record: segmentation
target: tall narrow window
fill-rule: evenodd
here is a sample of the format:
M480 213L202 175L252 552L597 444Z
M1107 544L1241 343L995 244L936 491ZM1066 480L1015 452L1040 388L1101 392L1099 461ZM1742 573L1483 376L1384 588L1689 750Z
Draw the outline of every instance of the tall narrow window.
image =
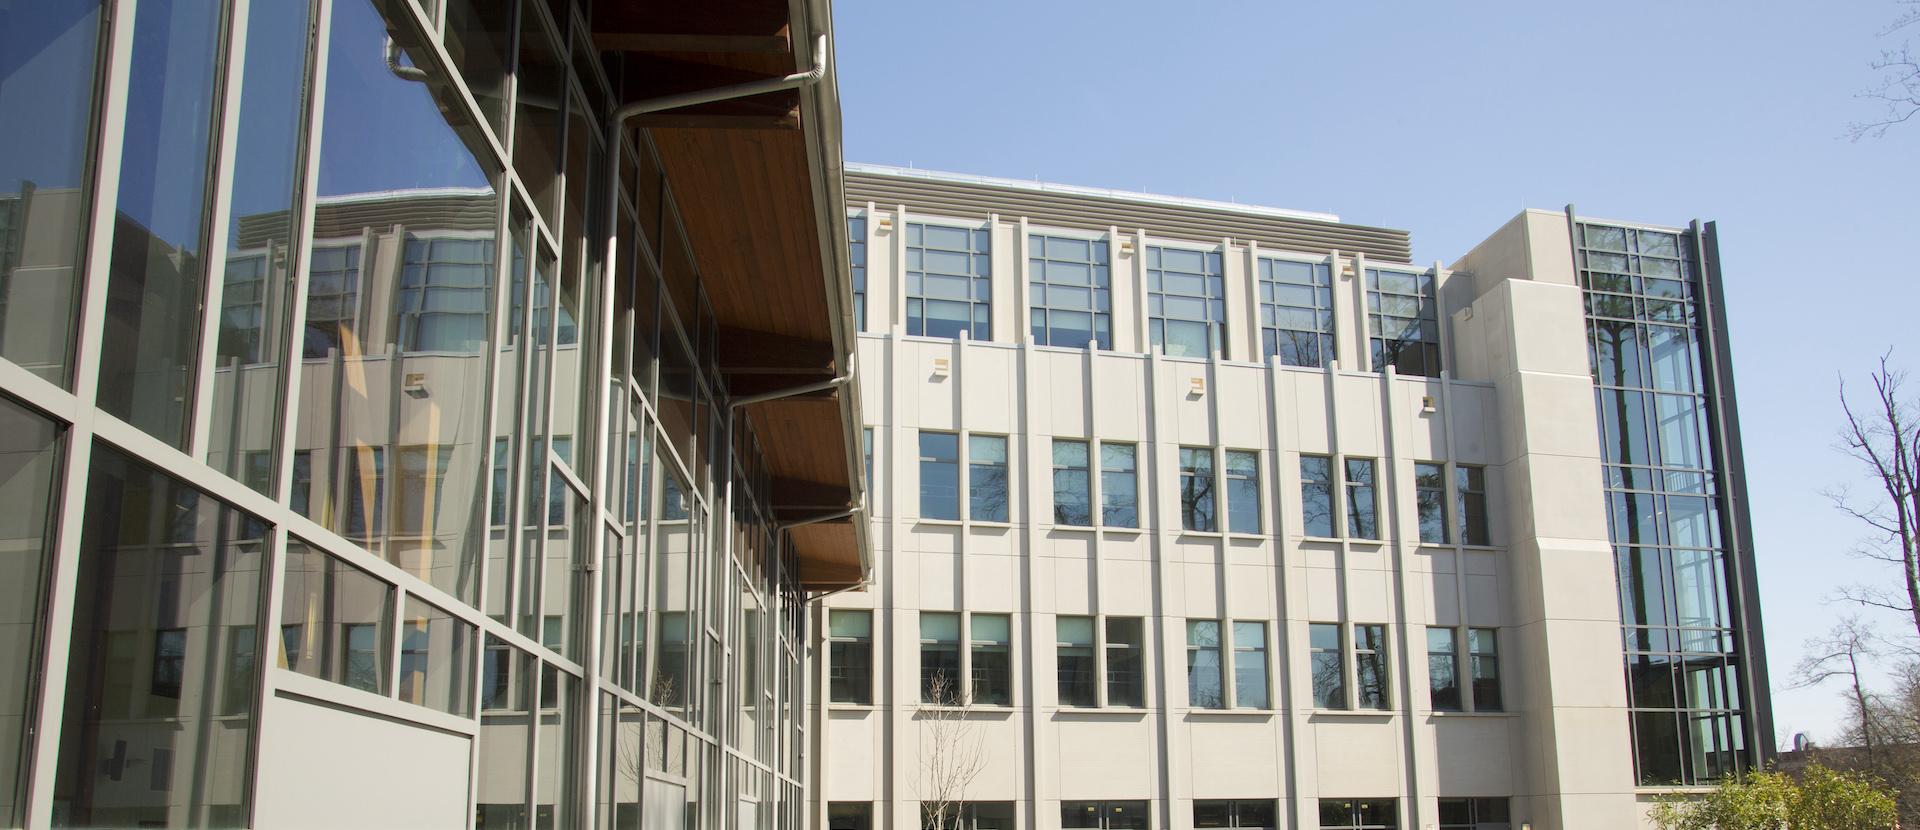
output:
M1100 349L1111 349L1111 305L1108 242L1100 240L1089 240L1033 234L1029 236L1029 255L1030 321L1033 340L1036 344L1083 349L1091 344Z
M1309 625L1310 641L1311 679L1316 707L1326 709L1346 709L1345 672L1341 626L1333 623L1313 623Z
M1428 627L1426 631L1430 687L1430 700L1432 708L1437 711L1458 711L1462 708L1461 693L1459 682L1459 658L1454 629L1445 627Z
M1448 541L1445 501L1445 467L1439 463L1415 462L1415 480L1419 533L1421 542L1440 544Z
M970 702L978 705L1003 706L1011 705L1012 682L1010 656L1010 616L1005 614L972 614L969 621L970 669L972 677Z
M10 591L8 624L0 627L0 655L7 655L14 678L36 678L37 644L46 635L47 615L35 606L51 568L54 543L49 525L54 524L52 506L59 491L62 428L53 421L0 395L0 458L5 458L6 475L0 479L0 567ZM32 744L28 737L33 720L28 717L34 684L18 679L0 686L0 746L8 749L0 752L0 826L25 826L25 811L20 799L26 771L19 764L19 748ZM251 711L253 672L230 678L229 698L238 705L226 707L227 713ZM243 533L263 534L264 528L242 527ZM87 650L75 642L75 653ZM9 127L0 124L0 137ZM244 685L244 690L235 691L234 684Z
M920 509L921 518L928 519L956 520L960 518L958 460L958 435L952 433L921 431L919 435Z
M1490 628L1469 628L1467 632L1468 651L1471 659L1473 707L1477 711L1502 711L1503 707L1497 639L1497 630Z
M1262 258L1259 264L1259 284L1263 355L1276 356L1283 365L1321 368L1334 358L1334 318L1329 264Z
M1384 372L1387 366L1393 366L1398 374L1437 377L1442 371L1434 278L1432 273L1413 273L1371 268L1366 270L1368 294L1368 316L1372 366L1374 372Z
M911 223L907 224L907 334L957 339L963 331L970 340L991 341L991 278L989 230Z
M1170 356L1207 357L1217 355L1224 358L1225 327L1224 288L1220 253L1149 246L1148 251L1149 328L1151 344Z
M1488 522L1485 471L1484 467L1459 465L1455 469L1455 491L1457 520L1463 543L1471 545L1491 545Z
M1144 620L1138 617L1110 617L1105 620L1105 678L1108 705L1116 707L1140 707L1145 705L1144 640Z
M969 440L969 517L976 521L1006 522L1009 516L1008 469L1008 440L1006 436L970 435Z
M1090 496L1089 448L1086 441L1054 439L1052 446L1054 512L1054 523L1062 525L1090 526L1092 522Z
M1103 525L1113 527L1138 528L1137 462L1135 444L1102 443L1100 443L1102 520Z
M960 615L952 612L920 612L921 702L939 705L960 705L965 700L960 683Z
M863 332L867 330L866 310L867 306L867 218L863 215L850 215L848 219L849 256L854 306L854 313L857 331Z
M1335 536L1334 487L1332 460L1325 456L1302 455L1300 460L1302 503L1302 531L1305 536L1327 538Z
M864 427L862 434L863 457L867 491L871 495L875 486L874 471L874 427Z
M1229 530L1236 533L1257 534L1261 532L1260 508L1260 487L1258 453L1251 451L1226 451L1226 471L1228 519Z
M1361 539L1379 539L1376 505L1375 464L1374 459L1362 459L1350 458L1345 460L1346 509L1348 520L1348 535Z
M834 609L829 611L829 698L831 702L865 705L872 704L872 612L865 610Z
M1213 461L1212 449L1203 447L1181 447L1179 451L1181 508L1183 528L1194 531L1216 531Z
M107 303L98 389L98 406L172 446L185 447L196 394L201 308L206 296L207 188L216 115L223 24L222 3L152 3L135 9L124 133L108 277L110 295L124 300ZM84 23L68 36L76 41L96 38ZM92 100L91 93L80 93L78 101ZM6 156L19 156L9 144Z
M1358 708L1389 709L1389 674L1387 656L1386 626L1378 624L1359 624L1354 626L1356 697Z
M465 716L468 710L472 685L470 657L475 626L410 595L402 618L400 672L398 680L398 696L402 700L458 716Z
M1085 616L1057 616L1056 621L1056 671L1059 705L1063 707L1097 707L1094 618Z
M1238 708L1267 709L1269 705L1269 691L1267 675L1266 640L1266 623L1256 621L1237 621L1232 624L1234 657L1234 705Z
M1226 704L1222 682L1220 622L1213 620L1189 620L1187 624L1188 652L1189 706L1193 708L1224 708Z

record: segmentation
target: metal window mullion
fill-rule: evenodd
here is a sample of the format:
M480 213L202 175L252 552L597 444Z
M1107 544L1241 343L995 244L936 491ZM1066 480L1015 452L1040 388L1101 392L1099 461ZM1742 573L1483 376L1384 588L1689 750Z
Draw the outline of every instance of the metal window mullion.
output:
M198 351L192 378L193 395L187 446L190 457L203 460L207 459L214 388L214 373L222 310L228 237L226 214L231 210L235 160L237 152L240 100L244 79L247 22L251 0L229 0L221 46L225 51L216 73L217 107L211 132L217 143L209 150L210 190L203 197L206 216L200 235L203 242L202 271L203 289ZM229 454L237 452L236 444L229 446ZM233 381L239 383L237 369Z
M282 418L276 419L277 441L271 495L277 503L290 504L292 479L291 466L296 450L297 423L304 359L303 343L311 275L311 252L315 230L316 195L320 161L332 3L328 0L316 0L310 19L309 47L311 57L307 69L302 134L299 140L300 165L295 187L297 205L294 232L289 240L289 286L292 295L286 305L287 323L281 340L284 370L281 380ZM271 250L268 265L271 274Z

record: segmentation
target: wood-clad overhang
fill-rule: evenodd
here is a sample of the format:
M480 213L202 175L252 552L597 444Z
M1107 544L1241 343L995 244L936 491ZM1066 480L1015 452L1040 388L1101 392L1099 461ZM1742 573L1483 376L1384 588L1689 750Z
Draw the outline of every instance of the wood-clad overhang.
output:
M626 126L651 132L719 329L716 352L730 396L738 400L851 375L850 381L831 389L743 406L758 436L773 480L770 497L778 520L786 524L846 513L861 505L864 488L858 377L852 365L855 341L846 235L836 76L829 60L824 78L808 86L639 115ZM604 0L593 5L593 34L599 50L622 53L621 104L782 76L809 69L832 17L826 0ZM789 535L803 590L834 590L864 585L871 571L871 550L864 511L792 527Z

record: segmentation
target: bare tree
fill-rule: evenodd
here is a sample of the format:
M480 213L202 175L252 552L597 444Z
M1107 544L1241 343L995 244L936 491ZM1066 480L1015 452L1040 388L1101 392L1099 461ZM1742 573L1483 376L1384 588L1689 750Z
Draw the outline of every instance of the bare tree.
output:
M1850 729L1858 731L1856 738L1871 762L1877 748L1873 696L1867 690L1861 675L1861 661L1878 656L1873 631L1855 615L1842 619L1826 636L1808 640L1805 645L1806 652L1794 670L1793 687L1806 688L1823 684L1830 680L1841 679L1848 683L1856 721Z
M1880 75L1875 84L1858 96L1874 102L1882 108L1880 116L1874 120L1851 123L1848 128L1848 136L1855 141L1868 137L1880 138L1892 127L1914 118L1920 111L1920 57L1913 53L1908 42L1903 41L1898 47L1882 50L1881 56L1868 65ZM1897 0L1898 4L1905 7L1879 34L1886 37L1920 22L1920 0Z
M986 760L984 738L973 719L970 704L958 685L943 672L936 672L927 682L925 698L914 718L920 725L920 761L926 776L919 782L923 830L957 830L961 824L961 810L969 785L984 771Z
M1846 422L1840 433L1841 449L1866 467L1879 491L1869 498L1856 499L1844 490L1828 493L1838 508L1869 526L1875 533L1856 550L1860 556L1898 566L1901 578L1892 586L1866 585L1843 589L1842 597L1863 606L1902 613L1911 621L1916 637L1920 637L1920 401L1906 399L1903 387L1907 373L1889 367L1889 356L1882 355L1878 370L1869 376L1874 391L1870 402L1857 412L1842 380L1840 395Z

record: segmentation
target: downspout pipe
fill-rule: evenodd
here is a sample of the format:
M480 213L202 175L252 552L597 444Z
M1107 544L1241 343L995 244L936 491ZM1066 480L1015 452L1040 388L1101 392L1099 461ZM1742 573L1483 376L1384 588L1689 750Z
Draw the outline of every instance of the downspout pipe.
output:
M842 374L829 380L775 390L760 394L738 397L731 400L729 404L730 413L748 405L798 396L820 391L837 388L851 381L851 374Z
M815 39L812 65L809 69L777 78L770 78L663 96L632 102L617 108L609 121L609 148L617 148L619 137L626 121L639 115L713 102L811 86L824 77L827 63L826 34L821 34Z

